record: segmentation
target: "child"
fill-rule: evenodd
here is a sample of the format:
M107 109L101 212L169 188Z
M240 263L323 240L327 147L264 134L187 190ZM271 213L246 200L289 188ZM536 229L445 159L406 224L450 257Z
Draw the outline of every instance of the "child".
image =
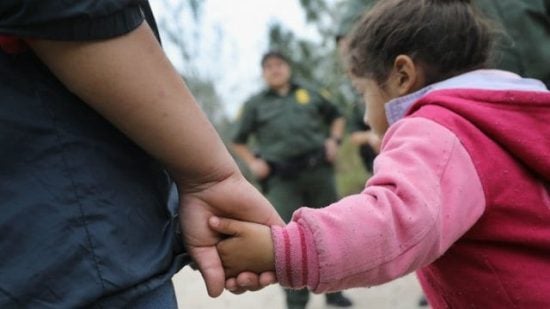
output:
M278 281L284 286L295 288L306 286L317 293L385 283L416 270L431 305L435 308L512 308L550 308L550 272L550 144L547 139L550 134L550 93L541 82L522 78L512 73L485 69L491 47L491 35L488 25L478 17L468 1L450 0L388 0L379 2L361 21L351 39L349 55L355 85L363 94L368 113L368 121L376 132L385 135L381 153L375 162L375 172L361 194L349 196L323 209L300 208L286 227L268 227L215 217L210 220L211 227L221 233L233 236L217 244L228 278L245 271L261 272L275 269ZM227 287L232 288L234 282L228 281Z

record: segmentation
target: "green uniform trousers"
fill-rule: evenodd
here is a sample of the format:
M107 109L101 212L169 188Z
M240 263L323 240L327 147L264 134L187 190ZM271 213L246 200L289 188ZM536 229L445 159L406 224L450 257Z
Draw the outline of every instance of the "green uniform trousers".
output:
M283 177L276 175L270 176L266 182L265 193L268 199L274 206L284 221L288 223L291 219L294 211L303 206L314 208L319 208L327 206L334 202L338 199L335 182L333 166L326 164L322 164L317 166L308 168L296 173L296 175ZM288 308L304 308L309 300L309 292L306 288L301 290L285 290L287 298L286 300Z
M297 172L295 176L282 177L277 175L270 176L267 182L265 193L268 199L275 207L285 222L289 222L294 211L303 206L314 208L320 208L328 205L334 202L338 199L335 183L333 167L327 164L322 164L318 166L305 169L303 171Z

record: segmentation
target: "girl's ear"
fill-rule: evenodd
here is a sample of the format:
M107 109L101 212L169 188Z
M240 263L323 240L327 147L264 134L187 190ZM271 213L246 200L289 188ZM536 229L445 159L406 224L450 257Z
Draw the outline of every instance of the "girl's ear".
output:
M409 94L418 90L424 87L425 81L424 73L421 67L416 64L409 56L405 55L399 55L396 59L394 63L394 68L393 89L398 96L403 96Z

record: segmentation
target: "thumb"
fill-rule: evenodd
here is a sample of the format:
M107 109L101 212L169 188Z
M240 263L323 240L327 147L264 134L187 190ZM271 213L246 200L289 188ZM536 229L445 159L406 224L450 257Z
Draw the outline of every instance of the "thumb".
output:
M241 231L241 222L236 220L226 218L222 218L213 216L209 218L208 222L210 227L215 231L222 234L230 236L238 236Z

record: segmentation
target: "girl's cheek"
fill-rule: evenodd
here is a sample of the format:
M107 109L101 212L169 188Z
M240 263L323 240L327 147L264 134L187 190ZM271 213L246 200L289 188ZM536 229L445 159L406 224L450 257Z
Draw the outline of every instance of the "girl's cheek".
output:
M372 104L366 104L365 114L363 118L365 123L369 125L376 134L382 137L388 128L388 124L386 116L384 107L381 101L379 102L369 102Z

